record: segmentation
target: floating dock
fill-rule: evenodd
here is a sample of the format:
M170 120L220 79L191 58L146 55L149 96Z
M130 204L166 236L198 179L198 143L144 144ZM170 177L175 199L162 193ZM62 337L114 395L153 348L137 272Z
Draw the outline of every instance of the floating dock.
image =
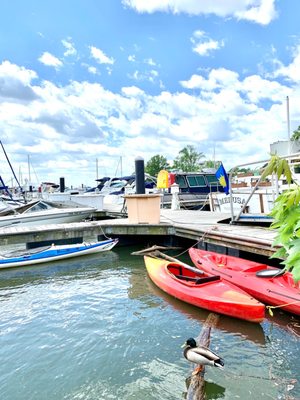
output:
M229 248L270 257L277 250L272 245L276 232L264 227L240 225L232 225L227 222L230 218L229 214L208 211L186 210L178 210L160 209L160 222L156 224L139 223L132 224L128 218L104 219L95 221L35 226L29 227L20 225L0 229L0 242L2 246L25 243L29 247L34 247L51 243L68 243L82 241L99 241L105 236L120 238L120 245L123 239L129 236L135 238L161 236L166 236L223 246Z

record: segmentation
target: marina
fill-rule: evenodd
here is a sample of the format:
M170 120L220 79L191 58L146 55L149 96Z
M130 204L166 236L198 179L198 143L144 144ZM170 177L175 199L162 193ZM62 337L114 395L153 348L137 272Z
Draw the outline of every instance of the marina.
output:
M121 399L145 398L162 400L180 398L206 399L210 392L214 398L244 397L293 398L298 395L298 367L290 364L290 360L277 360L273 347L268 361L263 361L261 355L274 330L280 332L275 321L282 321L284 346L279 345L280 352L293 348L292 364L299 335L299 305L298 288L285 276L273 285L271 278L255 278L257 291L251 292L244 272L241 279L231 282L218 260L229 259L249 271L252 265L264 265L279 248L273 245L276 232L249 217L243 222L228 212L182 209L176 190L172 195L171 208L163 208L162 193L145 193L144 181L136 179L136 193L123 194L120 198L126 206L116 212L82 204L86 210L86 217L59 224L47 214L36 220L33 212L28 215L35 220L22 222L18 212L11 211L15 220L0 229L2 273L0 299L8 304L20 285L23 302L16 307L21 310L17 318L12 311L2 325L7 342L11 342L15 334L30 352L29 363L17 346L14 351L22 361L24 372L21 383L16 390L14 371L19 368L9 355L4 354L4 359L12 373L3 384L7 399L35 398L24 382L30 381L27 370L36 376L35 364L43 371L49 362L54 366L46 373L55 386L38 379L31 383L38 398L46 393L47 398ZM195 246L201 252L217 255L213 269L218 268L217 273L202 269L190 251ZM258 326L263 346L252 351L242 346L248 343L254 325ZM195 323L193 332L187 332L188 323L178 324L185 317L181 310L187 306L196 309L196 317L187 317ZM58 207L67 210L68 219L82 205L61 201L65 193L60 193ZM174 344L177 339L188 344L179 360L174 358ZM221 326L226 319L233 319L232 329L223 333ZM206 371L205 365L215 366L220 361L222 379L219 372ZM179 314L164 312L178 302ZM198 365L191 374L183 371L193 363ZM259 287L260 279L266 283L263 298ZM285 366L284 372L278 372L274 362ZM268 264L280 267L280 259L275 259ZM251 380L261 381L255 390L251 385ZM158 250L173 251L172 258ZM39 330L41 335L33 342L34 333ZM104 251L95 255L93 251L102 247ZM286 298L294 303L287 308ZM157 302L163 306L159 310L154 306ZM240 345L236 340L237 336L243 338ZM241 261L243 257L257 262ZM30 332L21 330L26 324ZM242 381L242 389L234 383ZM204 316L198 324L198 314ZM281 343L277 337L273 345ZM66 364L72 369L62 370ZM58 336L62 346L55 341ZM121 257L125 256L125 268ZM43 299L37 291L40 287ZM269 368L268 375L262 371ZM158 383L157 391L152 389Z
M0 368L1 397L6 400L42 399L129 400L135 399L158 400L184 399L187 391L186 378L190 375L191 365L183 356L182 344L189 338L197 335L208 316L208 312L177 300L158 289L147 276L142 257L132 256L132 252L140 250L143 246L116 246L112 251L61 262L1 271L0 294L1 363ZM212 332L210 348L221 356L225 362L224 370L208 367L205 375L206 385L210 398L228 399L241 398L247 400L256 399L299 399L300 391L297 381L300 374L298 359L300 349L298 320L276 309L273 317L268 315L260 325L222 316ZM187 256L180 258L188 263Z

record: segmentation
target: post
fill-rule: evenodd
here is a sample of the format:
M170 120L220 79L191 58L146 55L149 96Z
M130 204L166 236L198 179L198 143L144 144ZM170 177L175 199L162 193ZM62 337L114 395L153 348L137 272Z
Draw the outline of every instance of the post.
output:
M203 400L206 398L205 389L205 381L204 379L205 367L203 366L202 370L197 373L196 375L192 375L189 383L187 395L186 400ZM197 343L208 348L210 344L210 337L211 329L216 327L219 319L219 315L214 313L210 313L207 318L198 337L196 339Z
M65 180L62 176L60 179L60 191L62 194L65 190Z
M145 194L145 183L144 164L144 159L141 157L137 157L135 160L135 165L136 185L136 194Z

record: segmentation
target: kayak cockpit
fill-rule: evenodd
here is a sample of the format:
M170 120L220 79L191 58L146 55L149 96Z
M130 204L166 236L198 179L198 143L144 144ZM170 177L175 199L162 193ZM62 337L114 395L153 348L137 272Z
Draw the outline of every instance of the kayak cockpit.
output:
M208 276L209 275L204 275L202 271L198 270L200 271L185 268L184 265L179 264L175 263L169 263L167 266L167 270L170 275L175 279L181 281L181 283L188 283L193 285L198 285L219 280L220 280L220 276L216 275Z

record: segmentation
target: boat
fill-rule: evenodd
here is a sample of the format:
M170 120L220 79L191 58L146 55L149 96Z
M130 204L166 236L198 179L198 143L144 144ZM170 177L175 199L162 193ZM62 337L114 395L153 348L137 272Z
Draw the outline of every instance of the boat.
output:
M280 308L285 311L298 315L300 315L300 283L295 283L292 274L275 267L260 263L240 258L194 248L189 248L189 254L191 259L196 267L209 274L218 274L225 280L238 286L263 303Z
M163 195L162 204L164 208L172 208L172 191L177 188L178 193L177 194L180 207L187 209L193 209L210 210L210 204L209 197L211 193L224 193L224 189L220 184L215 174L215 169L208 169L198 172L181 172L169 173L168 185L168 189L164 191ZM175 184L176 188L173 188Z
M80 206L76 204L72 206L64 206L64 207L57 203L53 203L40 200L39 201L35 201L19 207L6 209L0 212L0 227L10 227L19 225L34 226L39 225L54 224L76 222L82 221L90 217L96 208Z
M224 192L223 188L219 183L214 172L208 171L200 172L183 172L169 173L168 186L164 188L156 186L159 180L145 173L145 194L162 194L161 204L162 208L172 208L173 195L172 190L177 190L176 192L180 206L187 209L209 209L209 194L213 192ZM130 194L136 192L135 181L135 175L113 178L105 182L102 189L100 190L100 194L104 195L103 204L103 209L106 211L124 212L126 207L124 199L124 195ZM176 188L173 187L175 183Z
M41 247L28 250L19 250L8 253L4 255L0 255L0 269L14 267L29 266L63 259L76 257L110 250L118 243L118 239L110 239L109 239L98 242L62 245L57 245L53 244L50 246Z
M174 297L185 302L210 311L245 320L258 323L264 320L265 306L242 290L230 283L223 280L217 275L210 275L203 273L196 268L179 262L173 262L159 258L155 258L148 256L144 256L144 260L147 271L150 278L161 290Z
M212 192L209 196L210 206L210 210L218 212L231 214L231 223L242 223L269 226L273 222L273 218L269 215L273 208L277 197L286 190L290 189L290 185L284 175L278 176L273 173L264 178L262 172L267 165L269 160L261 160L251 163L238 165L232 168L228 176L230 182L229 189L229 194L218 192ZM275 154L280 155L280 158L288 160L292 176L292 183L299 185L300 179L300 152L289 154L284 153L282 148L280 152L280 147L273 147L271 144L271 154ZM247 165L249 172L234 172ZM254 165L258 166L251 172L251 169Z

